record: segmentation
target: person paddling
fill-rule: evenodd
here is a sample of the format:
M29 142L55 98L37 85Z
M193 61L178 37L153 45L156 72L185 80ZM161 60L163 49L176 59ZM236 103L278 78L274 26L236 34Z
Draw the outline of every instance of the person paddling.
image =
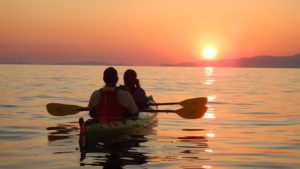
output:
M108 123L111 121L119 120L123 120L127 118L133 118L138 116L138 109L131 94L128 91L122 90L116 87L118 80L118 74L116 68L110 67L104 71L103 75L103 79L105 83L104 87L93 92L90 99L88 106L91 117L98 122L103 123Z
M124 81L124 86L121 86L121 88L122 88L129 91L131 94L136 104L140 110L142 110L148 107L147 102L148 102L148 98L147 97L144 89L140 86L139 79L137 79L137 74L134 70L130 69L129 69L127 70L126 70L123 77Z

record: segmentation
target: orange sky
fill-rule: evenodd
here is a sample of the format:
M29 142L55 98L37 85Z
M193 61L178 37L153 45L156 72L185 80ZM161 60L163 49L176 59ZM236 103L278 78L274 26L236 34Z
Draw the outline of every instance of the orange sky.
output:
M109 0L105 1L93 0L28 0L24 1L16 0L0 0L0 63L15 61L41 63L89 61L93 60L116 63L124 63L138 65L158 65L164 63L176 63L200 59L203 46L210 44L215 46L218 50L218 59L225 59L241 57L250 57L258 55L292 55L300 52L300 0L218 0L214 1L200 0L154 0L150 1L132 0Z

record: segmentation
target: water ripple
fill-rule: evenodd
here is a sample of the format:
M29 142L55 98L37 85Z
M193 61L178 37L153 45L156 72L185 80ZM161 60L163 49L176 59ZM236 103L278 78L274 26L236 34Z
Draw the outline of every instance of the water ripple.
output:
M31 139L37 136L40 132L37 132L37 129L32 127L28 127L14 126L7 126L5 127L0 127L0 141L4 141L26 140Z

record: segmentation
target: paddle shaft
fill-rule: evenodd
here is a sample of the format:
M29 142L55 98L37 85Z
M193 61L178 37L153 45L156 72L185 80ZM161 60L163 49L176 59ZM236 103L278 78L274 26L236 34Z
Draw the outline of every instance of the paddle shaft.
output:
M167 112L165 113L171 112L175 112L175 110L154 110L148 109L150 110L145 109L147 110L142 110L142 112ZM76 109L79 111L89 111L88 107L83 107L81 108Z
M166 105L176 105L181 103L177 102L170 102L168 103L151 103L147 105L152 106Z
M80 108L76 109L76 110L81 111L89 111L89 108L87 107L84 107Z
M148 109L150 110L144 110L141 112L163 112L167 113L176 112L176 110L154 110Z
M152 103L147 105L152 106L168 105L176 105L180 103L178 102L171 102L169 103ZM173 112L176 110L150 110L152 111L148 110L150 111L146 110L142 110L144 111L151 112ZM84 107L80 108L76 109L76 110L81 111L89 111L89 108L87 107Z
M178 105L178 104L180 105L184 103L185 102L187 101L183 101L181 102L175 102L159 103L151 103L147 105L149 106L153 106L168 105ZM172 113L178 113L177 110L156 110L147 109L140 111L143 112L157 112ZM76 110L81 111L89 111L89 108L87 107L79 107L81 108L77 108ZM185 105L181 105L184 107L185 107ZM205 103L206 105L206 102Z
M188 106L187 107L194 105L205 105L207 102L207 98L205 97L198 97L200 98L195 98L184 100L180 102L175 102L159 103L150 103L147 105L152 106L168 105L180 105L184 107Z

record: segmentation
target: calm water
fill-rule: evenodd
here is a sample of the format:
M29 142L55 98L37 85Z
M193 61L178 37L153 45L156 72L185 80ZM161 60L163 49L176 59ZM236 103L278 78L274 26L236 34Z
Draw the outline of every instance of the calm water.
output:
M117 145L99 144L97 151L88 153L85 159L81 161L78 142L78 128L77 121L79 117L88 117L86 112L71 116L59 117L50 116L46 111L45 105L50 102L66 103L86 106L91 92L102 85L102 72L105 67L97 66L56 66L34 65L0 65L0 168L56 168L102 168L97 165L115 168L177 168L181 169L202 168L224 169L241 168L282 168L287 169L300 167L300 69L258 69L236 68L180 68L158 67L116 67L121 75L128 68L133 68L137 70L142 85L149 95L153 95L157 102L181 101L185 99L202 96L209 97L208 111L203 118L194 120L183 119L174 114L159 114L156 124L142 133L129 137ZM173 106L161 107L171 109L179 108Z

